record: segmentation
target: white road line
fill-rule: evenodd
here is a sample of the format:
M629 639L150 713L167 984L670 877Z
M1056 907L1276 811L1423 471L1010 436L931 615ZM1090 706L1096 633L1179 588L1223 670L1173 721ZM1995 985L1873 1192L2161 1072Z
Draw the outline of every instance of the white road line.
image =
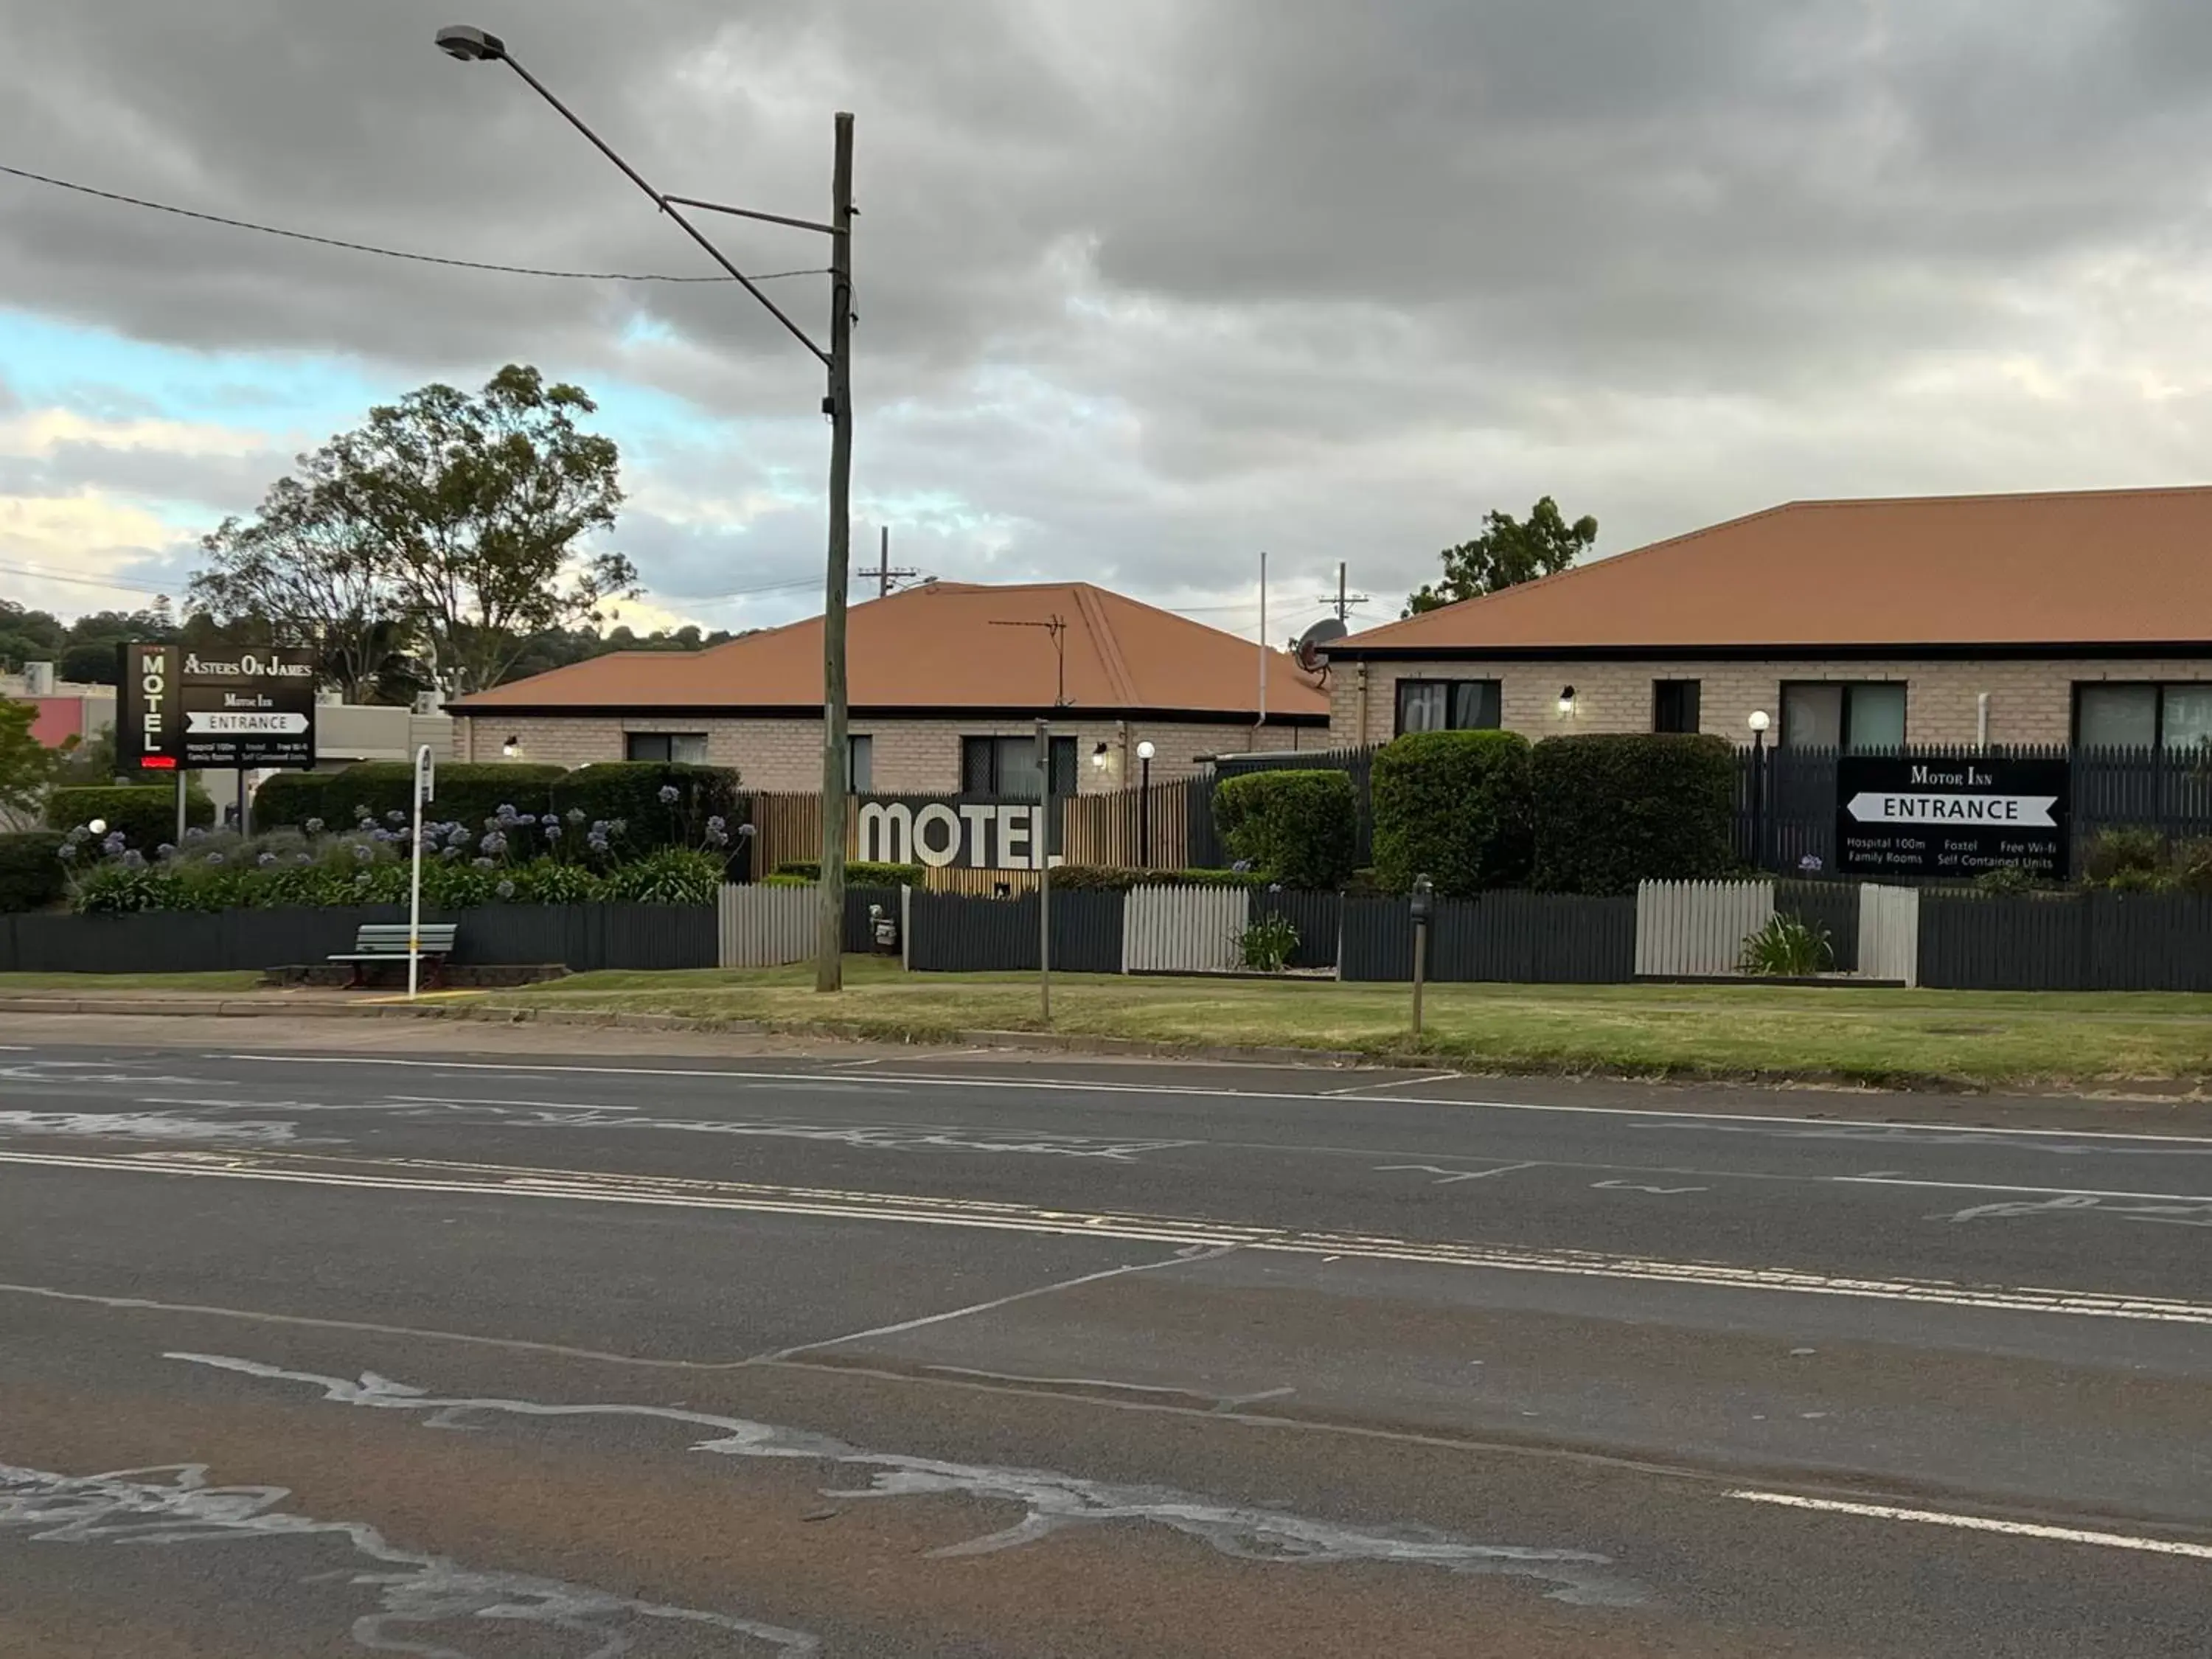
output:
M1369 1090L1392 1087L1412 1087L1457 1079L1461 1074L1454 1073L1441 1073L1429 1076L1404 1080L1395 1079L1323 1091L1322 1097L1340 1097L1360 1094Z
M2212 1196L2138 1192L1942 1182L1873 1176L1827 1177L1833 1183L1869 1185L1950 1191L1997 1193L2051 1196L2075 1196L2194 1203L2212 1203Z
M451 1097L413 1097L393 1095L384 1097L390 1102L409 1105L497 1106L557 1110L568 1110L630 1114L643 1109L636 1107L587 1103ZM374 1109L372 1106L364 1103L362 1110ZM342 1104L333 1109L346 1109Z
M1979 1287L1952 1281L1844 1278L1797 1269L1657 1259L1595 1251L1439 1242L1136 1214L1092 1213L1006 1202L398 1158L344 1160L376 1173L347 1174L273 1153L161 1152L112 1156L0 1152L0 1163L125 1174L175 1176L447 1195L462 1193L513 1200L574 1201L956 1227L1045 1236L1134 1240L1322 1258L1332 1256L1448 1269L1521 1273L1733 1291L1764 1291L1961 1308L1985 1311L2212 1327L2212 1304L2060 1288Z
M1792 1494L1736 1489L1727 1495L1743 1501L1802 1510L2097 1547L2212 1561L2212 1546L2135 1535L2000 1520L1978 1516L1903 1508L1891 1505L1810 1498Z
M2172 1135L2129 1132L1927 1123L1602 1106L1362 1095L1355 1103L1397 1104L1432 1108L1468 1108L1546 1114L1836 1128L1910 1129L1917 1133L2212 1146L2212 1136ZM514 1072L537 1075L562 1073L776 1082L790 1085L835 1079L805 1072L751 1072L686 1067L567 1066L354 1056L229 1054L214 1058L270 1064L399 1066L445 1071ZM1127 1083L880 1074L888 1081L958 1088L1085 1093L1113 1093L1316 1103L1346 1098L1340 1095Z
M966 1307L806 1343L760 1355L754 1363L772 1364L800 1355L872 1338L899 1334L1000 1310L1021 1302L1056 1294L1096 1283L1212 1259L1236 1247L1229 1246L1193 1255L1181 1254L1151 1262L1127 1265L1036 1287Z

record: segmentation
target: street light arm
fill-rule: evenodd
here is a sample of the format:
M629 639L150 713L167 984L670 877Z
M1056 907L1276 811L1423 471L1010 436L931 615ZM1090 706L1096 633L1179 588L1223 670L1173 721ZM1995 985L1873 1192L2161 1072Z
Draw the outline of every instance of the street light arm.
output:
M775 302L749 278L650 183L501 46L495 55L585 137L597 149L641 189L732 278L738 282L826 368L832 360Z
M681 196L670 195L661 198L664 202L683 205L831 235L841 234L835 227L811 221Z

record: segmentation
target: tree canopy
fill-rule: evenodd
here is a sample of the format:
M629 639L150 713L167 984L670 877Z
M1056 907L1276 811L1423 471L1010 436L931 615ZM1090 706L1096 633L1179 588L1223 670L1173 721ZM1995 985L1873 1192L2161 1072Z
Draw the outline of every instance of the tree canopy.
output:
M404 652L411 651L450 694L496 685L523 658L534 637L597 626L605 604L637 592L637 571L623 554L586 544L613 527L622 499L616 443L580 426L597 407L581 387L546 381L535 368L508 364L474 395L436 382L371 410L365 424L299 458L298 472L273 486L252 521L228 520L203 543L210 562L192 580L192 600L221 623L264 627L274 641L313 647L323 654L326 676L353 698L390 685Z
M37 805L57 762L57 756L34 738L32 729L38 710L29 702L0 697L0 813L28 812Z
M1595 544L1598 531L1597 520L1587 514L1569 525L1553 498L1547 495L1534 505L1526 520L1517 520L1509 513L1493 509L1485 516L1483 532L1478 538L1441 551L1444 574L1439 582L1425 585L1409 596L1403 615L1408 617L1498 591L1566 569Z

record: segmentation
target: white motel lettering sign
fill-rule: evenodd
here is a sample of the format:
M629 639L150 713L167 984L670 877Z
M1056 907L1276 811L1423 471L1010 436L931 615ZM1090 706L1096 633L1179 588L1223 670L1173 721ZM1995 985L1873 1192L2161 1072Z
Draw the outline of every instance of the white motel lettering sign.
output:
M855 856L858 860L1009 871L1035 871L1048 865L1044 807L1036 803L935 800L866 801L859 807ZM1055 853L1048 860L1055 868L1063 860Z

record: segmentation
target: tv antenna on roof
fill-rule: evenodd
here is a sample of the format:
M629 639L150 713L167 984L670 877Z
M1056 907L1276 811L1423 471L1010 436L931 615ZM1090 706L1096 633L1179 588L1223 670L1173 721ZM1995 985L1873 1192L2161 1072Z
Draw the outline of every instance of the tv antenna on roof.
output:
M1056 708L1072 706L1065 691L1065 639L1067 625L1063 617L1055 613L1048 620L993 620L989 625L1044 629L1050 635L1057 659L1057 691L1054 705Z

